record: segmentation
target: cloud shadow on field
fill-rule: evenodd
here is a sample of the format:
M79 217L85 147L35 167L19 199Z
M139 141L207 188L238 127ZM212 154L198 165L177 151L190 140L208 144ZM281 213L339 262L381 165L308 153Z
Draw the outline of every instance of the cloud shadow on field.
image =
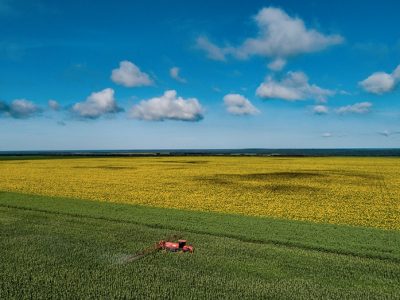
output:
M313 181L327 177L327 175L314 172L273 172L271 173L234 174L217 174L213 176L197 177L195 179L200 181L207 182L207 184L219 186L234 189L245 189L255 191L253 192L267 191L279 193L293 193L297 192L304 193L308 193L320 191L323 188L311 186L306 184L293 183L295 179L305 179L309 180L312 179Z
M226 175L229 177L236 178L240 180L261 180L259 181L269 180L280 179L278 180L287 179L305 179L310 178L323 177L327 176L326 174L322 174L317 172L272 172L270 173L258 173L242 174L238 174Z
M77 169L94 169L111 170L132 170L137 169L136 167L126 166L75 166L72 168Z
M364 179L379 180L383 179L383 176L375 173L370 173L353 171L339 170L313 170L313 172L320 172L321 175L326 176L339 176L352 177L355 179L360 179L360 178Z
M210 161L200 160L191 160L185 161L173 160L169 160L167 161L160 161L160 163L168 163L185 164L206 164Z
M382 175L367 173L358 172L350 171L338 171L336 172L332 172L333 174L343 176L360 178L364 179L379 180L383 179L384 178Z

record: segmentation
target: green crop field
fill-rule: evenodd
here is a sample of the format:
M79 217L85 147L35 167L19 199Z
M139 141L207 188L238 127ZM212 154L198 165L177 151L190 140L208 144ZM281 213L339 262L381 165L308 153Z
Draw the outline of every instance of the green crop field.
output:
M400 158L278 158L244 157L76 158L14 158L0 159L0 299L75 298L84 299L97 298L260 299L268 298L287 299L400 299ZM136 261L129 261L129 257L171 235L180 235L196 247L193 254L156 252Z

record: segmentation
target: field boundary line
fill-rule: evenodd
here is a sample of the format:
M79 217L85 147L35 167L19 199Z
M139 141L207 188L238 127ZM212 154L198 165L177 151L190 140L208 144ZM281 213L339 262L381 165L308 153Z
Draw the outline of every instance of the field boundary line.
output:
M353 257L361 259L366 259L384 261L400 264L400 258L392 257L388 257L376 255L362 254L350 251L327 248L291 242L287 241L273 240L272 239L266 240L247 238L239 235L231 234L215 233L206 231L183 228L176 228L176 227L158 224L152 224L144 223L132 220L126 220L115 218L110 218L85 214L72 213L49 210L5 204L0 204L0 207L25 211L38 212L48 214L66 216L77 218L82 218L107 221L124 224L131 224L146 227L153 229L160 229L176 231L181 231L196 234L233 239L241 242L254 244L269 245L280 247L310 251L335 255Z

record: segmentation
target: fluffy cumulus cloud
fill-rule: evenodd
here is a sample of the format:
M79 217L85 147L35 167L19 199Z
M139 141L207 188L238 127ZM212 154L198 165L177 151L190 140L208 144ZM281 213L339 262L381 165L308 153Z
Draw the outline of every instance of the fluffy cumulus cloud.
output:
M364 80L359 83L362 88L366 91L375 94L383 94L392 91L400 81L400 65L398 65L396 69L391 73L381 72L376 72L371 75Z
M197 39L197 47L205 51L207 55L210 59L221 60L225 60L228 54L240 59L245 59L251 56L256 55L272 58L273 62L268 66L274 70L278 70L284 67L287 58L305 53L310 53L320 51L328 47L342 43L344 39L339 35L326 35L314 29L307 28L303 20L297 17L291 17L284 11L278 8L270 7L261 9L254 18L254 20L258 28L258 34L256 37L248 38L240 45L235 47L230 46L220 47L212 43L205 37L201 37Z
M368 102L359 102L361 103L356 103L351 105L343 106L336 109L336 112L339 114L347 114L351 113L356 114L365 114L370 112L372 107L372 103Z
M55 100L51 99L48 101L48 105L51 110L55 110L56 111L60 109L60 104Z
M248 100L248 99L243 96L239 94L228 94L223 97L224 104L227 110L230 114L237 115L255 115L261 112Z
M149 75L141 71L136 65L129 61L121 61L118 68L112 70L111 78L113 82L117 84L122 85L126 87L131 87L148 86L153 84L153 80L151 79Z
M169 72L170 76L177 81L182 83L186 83L187 81L186 79L181 77L180 74L180 68L176 67L172 67Z
M32 117L38 114L42 111L37 105L30 101L25 99L14 99L10 104L0 101L0 113L6 116L18 119L24 119Z
M137 105L133 107L130 113L131 117L142 120L153 121L175 120L188 121L200 121L203 117L203 109L197 98L190 98L186 99L177 96L177 92L174 90L168 90L161 96L142 101Z
M262 98L267 99L280 99L288 101L295 101L302 100L313 99L317 101L322 102L326 101L327 97L331 96L335 94L335 92L327 89L324 89L314 84L309 84L307 75L302 72L288 72L282 80L278 81L271 77L267 77L265 81L258 87L256 91L256 95Z
M77 103L72 107L72 111L80 117L84 118L95 119L100 117L104 115L114 114L123 110L118 106L114 97L114 89L108 88L101 91L92 93L85 101Z
M312 110L314 114L322 115L327 114L328 114L329 110L329 108L327 106L323 105L316 105L314 106L313 106Z
M17 99L12 101L10 106L10 110L9 112L12 117L19 118L28 118L33 116L42 110L37 106L37 105L30 101L25 99Z

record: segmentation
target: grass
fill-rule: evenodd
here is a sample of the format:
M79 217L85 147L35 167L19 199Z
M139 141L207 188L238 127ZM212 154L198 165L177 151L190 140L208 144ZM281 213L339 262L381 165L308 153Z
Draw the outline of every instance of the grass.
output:
M398 287L400 283L400 233L396 231L263 218L147 207L10 193L2 192L0 196L0 252L2 256L0 263L0 299L17 298L152 298L161 297L222 299L288 298L329 298L333 299L354 298L400 298ZM173 233L180 233L195 245L197 251L192 255L169 254L160 252L132 263L126 263L126 257Z
M0 161L0 190L21 193L141 205L191 210L230 213L257 216L265 216L322 223L343 224L400 230L400 206L397 201L400 197L400 158L348 158L344 157L328 158L276 158L254 157L137 157L134 158L98 158L40 159L24 160L12 159Z

